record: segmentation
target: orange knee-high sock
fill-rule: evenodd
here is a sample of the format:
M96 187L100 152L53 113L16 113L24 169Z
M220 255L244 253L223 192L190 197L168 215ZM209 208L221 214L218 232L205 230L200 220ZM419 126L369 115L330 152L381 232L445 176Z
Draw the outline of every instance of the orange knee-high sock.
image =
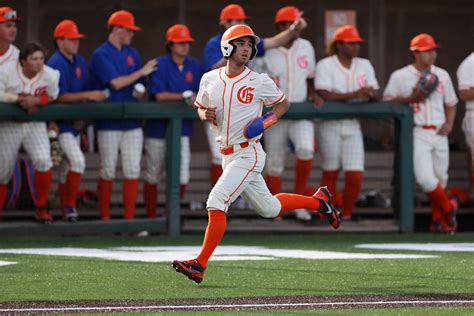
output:
M297 209L304 208L314 210L319 210L320 206L320 201L312 197L301 195L286 193L280 193L274 196L280 201L281 205L281 209L279 215L280 216L285 213Z
M266 175L265 180L266 183L270 191L273 195L280 193L282 189L281 177L279 176L274 176Z
M351 216L361 190L362 183L363 173L362 171L345 171L345 181L343 201L343 216Z
M432 221L442 221L443 217L442 211L440 207L435 203L432 201L430 201L430 206L432 211L431 216L432 214Z
M307 185L309 179L311 174L313 163L313 159L307 160L302 160L298 159L296 160L295 169L295 180L294 193L303 195L305 192Z
M322 175L321 182L321 186L327 186L329 190L332 194L335 194L337 186L337 179L339 171L340 170L323 170Z
M427 193L430 202L432 202L436 204L441 210L443 214L444 215L451 211L452 205L448 196L445 190L438 184L436 188L431 192Z
M3 208L6 198L7 190L7 184L0 184L0 211L4 209ZM0 215L1 217L1 213Z
M102 220L106 220L110 219L110 203L112 192L113 186L113 182L110 180L106 180L99 178L98 185L98 201L100 212L100 216Z
M41 172L37 170L35 170L35 180L34 178L36 193L36 199L35 203L37 208L42 208L46 206L48 198L48 194L51 186L52 177L52 173L51 169L45 172Z
M211 164L210 170L210 174L212 186L214 186L215 185L222 174L223 170L222 171L222 166L218 164Z
M181 201L184 197L187 190L187 184L180 184L180 199Z
M153 218L157 217L157 211L158 189L158 185L156 184L151 184L147 182L144 183L143 192L143 197L148 218Z
M138 192L138 179L123 179L123 194L124 216L125 219L133 219L135 216L136 207L136 203Z
M64 212L66 196L66 184L64 183L59 183L58 186L58 193L60 205L60 210L63 217L65 216Z
M77 197L80 187L81 178L81 174L76 172L69 171L67 176L66 185L65 201L64 202L65 206L73 208L76 208L76 201Z
M215 249L219 244L221 240L224 235L226 228L226 216L225 212L218 210L209 210L208 215L209 219L201 251L196 259L198 260L202 267L206 267L208 261Z

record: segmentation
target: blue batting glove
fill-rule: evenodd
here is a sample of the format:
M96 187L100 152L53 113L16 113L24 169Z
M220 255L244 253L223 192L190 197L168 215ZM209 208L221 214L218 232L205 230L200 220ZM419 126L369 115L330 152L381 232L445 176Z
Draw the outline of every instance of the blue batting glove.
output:
M261 117L258 117L252 120L244 129L244 135L247 139L251 139L256 137L263 133L264 130L269 127L276 123L278 120L274 112L272 111L267 113Z

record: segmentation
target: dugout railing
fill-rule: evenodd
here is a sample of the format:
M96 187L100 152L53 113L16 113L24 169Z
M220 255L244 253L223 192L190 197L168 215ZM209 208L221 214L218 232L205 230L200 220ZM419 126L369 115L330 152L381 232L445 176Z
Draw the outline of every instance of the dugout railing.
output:
M166 208L167 216L163 219L152 220L155 229L166 230L171 237L180 235L181 225L179 191L180 150L181 118L197 119L196 110L192 109L180 102L145 102L143 103L95 103L73 104L51 104L35 113L30 115L16 105L8 104L0 104L0 120L37 121L84 119L88 120L105 119L152 119L159 118L168 120L166 170ZM412 232L414 227L414 219L413 200L414 194L413 171L413 116L410 108L396 103L386 102L351 104L327 102L321 109L317 109L310 103L294 104L285 115L284 119L332 119L355 118L384 119L393 119L395 123L395 142L394 178L386 181L393 181L394 185L393 207L397 218L400 232Z

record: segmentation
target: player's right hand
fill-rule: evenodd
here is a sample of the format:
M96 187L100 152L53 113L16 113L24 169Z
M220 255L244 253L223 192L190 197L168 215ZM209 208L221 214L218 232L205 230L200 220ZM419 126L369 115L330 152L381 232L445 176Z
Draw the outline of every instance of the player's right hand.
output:
M204 121L208 121L215 125L217 125L217 122L216 107L208 107L204 108L199 108L199 113L200 119Z
M153 72L157 69L157 60L155 59L151 59L153 60L150 60L142 67L140 71L142 76L147 76Z
M27 95L19 95L18 100L18 104L30 114L37 112L38 108L37 108L40 103L40 101L39 97L35 96Z
M88 97L89 101L93 101L98 102L105 100L107 97L103 90L97 90L93 91L89 91L88 93Z
M408 103L416 103L421 101L425 98L424 97L419 88L418 85L413 88L412 92L408 98Z
M296 24L296 28L297 32L301 32L303 30L307 27L307 23L305 19L302 17L304 13L302 10L301 12L299 12L298 16L295 22Z

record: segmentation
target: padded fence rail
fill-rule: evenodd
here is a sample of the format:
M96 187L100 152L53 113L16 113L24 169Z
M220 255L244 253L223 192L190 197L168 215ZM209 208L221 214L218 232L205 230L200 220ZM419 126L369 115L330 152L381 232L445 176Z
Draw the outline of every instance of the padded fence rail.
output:
M96 103L66 104L53 104L41 109L37 113L30 115L15 105L0 103L0 120L37 121L83 119L91 120L100 119L123 119L127 118L146 119L160 118L169 120L167 139L167 176L167 185L166 200L167 222L166 226L169 235L177 237L180 233L179 179L181 118L197 119L196 111L179 102L146 102L144 103ZM398 216L400 232L412 232L414 227L413 197L414 193L413 176L413 116L410 108L396 103L386 102L350 104L327 102L321 109L317 109L310 103L293 104L290 109L285 115L285 119L309 119L313 118L330 119L357 118L384 119L393 119L395 123L395 142L396 158L394 164L394 211Z

